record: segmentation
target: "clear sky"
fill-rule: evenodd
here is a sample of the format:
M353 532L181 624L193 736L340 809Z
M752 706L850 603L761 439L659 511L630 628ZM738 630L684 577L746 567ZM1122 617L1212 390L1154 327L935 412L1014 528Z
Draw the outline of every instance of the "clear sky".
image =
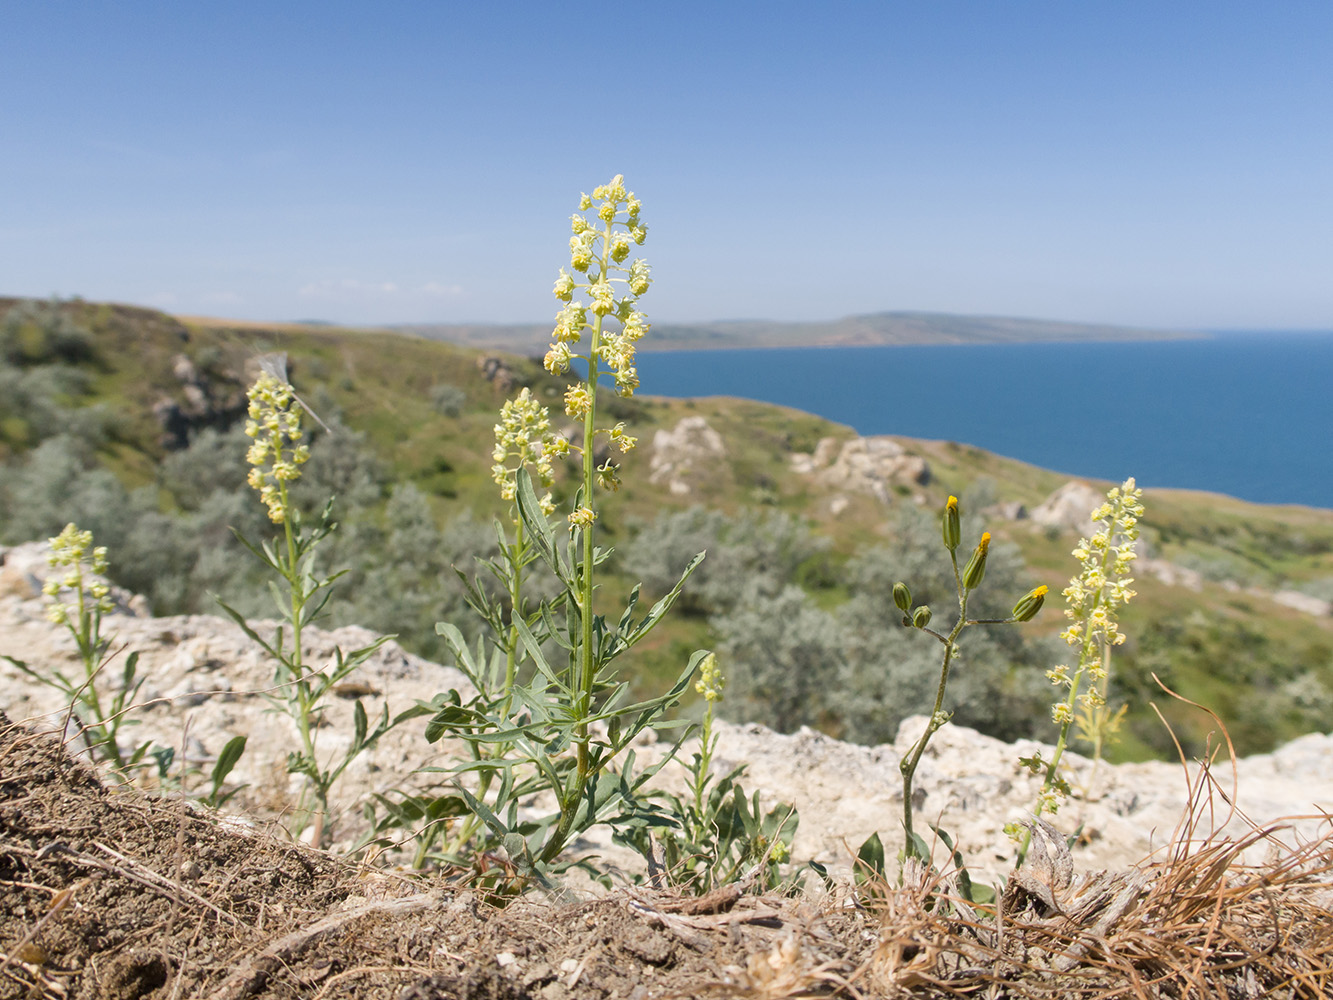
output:
M260 319L318 318L348 322L541 322L556 312L550 287L567 254L568 220L580 193L620 172L642 200L656 285L642 303L651 320L822 319L895 308L994 314L1166 327L1333 328L1333 4L1321 2L803 2L359 2L80 2L7 2L0 34L0 294L71 295L157 306L174 312Z

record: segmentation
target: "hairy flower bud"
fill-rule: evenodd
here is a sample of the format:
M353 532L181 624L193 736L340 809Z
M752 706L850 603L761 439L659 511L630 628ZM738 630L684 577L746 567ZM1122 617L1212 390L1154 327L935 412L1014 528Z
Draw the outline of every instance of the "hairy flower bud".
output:
M894 602L898 609L904 612L910 611L911 607L911 594L907 585L902 582L897 582L893 588L893 596Z
M962 585L968 590L972 590L979 586L983 579L991 536L988 532L983 534L977 546L967 564L962 574Z
M1048 588L1045 584L1032 590L1018 601L1013 610L1012 617L1015 622L1026 622L1031 620L1042 608Z
M932 612L929 606L924 605L917 608L912 616L912 626L919 629L927 627L932 619Z
M960 515L958 507L958 499L954 496L950 495L947 501L942 523L942 532L944 544L952 552L957 548L960 542Z

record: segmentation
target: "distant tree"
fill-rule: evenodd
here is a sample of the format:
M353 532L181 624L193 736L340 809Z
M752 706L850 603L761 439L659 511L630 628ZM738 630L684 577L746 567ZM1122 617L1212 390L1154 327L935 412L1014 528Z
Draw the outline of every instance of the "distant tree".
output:
M805 521L781 512L745 512L735 517L697 506L683 511L665 512L639 530L623 548L622 565L627 574L643 583L645 591L660 596L672 587L685 567L699 551L707 551L707 558L688 582L679 607L694 613L720 614L730 610L747 588L771 597L793 582L818 583L826 579L828 540L814 535Z
M725 713L728 717L761 722L781 732L791 732L803 725L819 725L826 722L827 692L838 676L842 649L838 626L831 615L818 609L800 587L787 586L771 596L754 587L747 588L734 608L713 620L718 633L724 673L730 678Z
M430 397L433 408L440 414L450 417L458 417L462 412L467 400L466 392L457 386L449 383L439 383L430 388Z

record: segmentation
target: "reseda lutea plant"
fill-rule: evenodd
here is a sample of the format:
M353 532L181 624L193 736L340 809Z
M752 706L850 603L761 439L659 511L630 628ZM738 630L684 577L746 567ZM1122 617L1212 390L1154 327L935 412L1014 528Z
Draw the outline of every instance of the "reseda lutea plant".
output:
M902 624L928 634L943 644L944 650L936 697L925 730L900 763L903 780L903 819L905 843L902 857L928 862L930 853L923 839L914 831L912 797L914 775L931 737L950 720L951 714L942 709L953 659L958 653L957 640L967 627L984 624L1013 624L1029 621L1041 610L1048 588L1040 585L1018 600L1009 617L1001 619L968 619L967 612L969 598L983 581L991 538L989 532L983 533L962 570L958 566L957 550L961 542L961 515L957 498L950 495L942 517L942 539L952 564L958 599L958 617L947 633L929 627L933 617L931 609L925 605L913 607L910 590L904 582L894 584L894 603L903 614Z
M586 366L586 378L572 383L564 395L565 413L579 423L573 442L549 432L549 414L525 393L507 406L497 430L493 475L504 497L515 501L514 534L497 524L503 557L484 565L505 587L507 602L490 600L479 585L469 586L469 602L487 623L491 638L470 650L456 626L442 622L436 628L479 693L464 704L456 690L437 696L426 739L456 738L469 748L468 760L452 768L458 798L468 815L442 804L437 814L457 816L462 831L448 837L450 862L482 864L493 846L502 846L518 875L552 888L551 876L566 867L556 859L578 833L604 822L622 831L668 822L643 795L643 783L673 755L668 754L653 768L636 774L631 743L646 727L669 728L663 713L678 703L704 651L698 652L664 695L635 705L623 705L629 686L616 678L615 660L643 639L673 604L702 554L693 560L673 589L640 619L635 619L639 590L634 589L614 626L594 609L596 568L610 553L595 546L598 490L619 488L619 467L609 457L599 464L593 456L598 435L626 453L636 444L623 425L597 426L597 395L600 382L612 381L621 396L631 396L639 384L634 351L649 325L637 302L650 288L650 266L631 254L647 237L638 202L619 175L580 199L580 211L571 219L570 270L561 269L553 292L562 303L544 366L554 374L565 374L577 358ZM583 472L569 512L557 523L550 494L539 500L533 482L549 487L553 455L578 454ZM529 607L523 592L533 552L559 582L559 595ZM520 816L518 802L540 791L555 797L557 811L538 820Z
M282 580L284 586L272 588L282 621L271 642L258 634L240 613L221 601L221 606L246 634L273 657L275 694L265 696L273 708L293 720L301 748L288 754L287 771L304 776L303 789L294 820L294 834L309 829L312 844L323 844L331 789L358 754L374 745L385 732L423 710L410 710L390 721L387 705L373 730L359 699L354 710L354 738L339 760L322 760L316 751L319 705L332 688L365 662L390 636L347 654L337 648L331 669L317 670L306 663L304 630L319 617L331 595L331 587L345 571L322 577L316 573L317 545L335 529L330 498L315 524L310 525L292 502L288 488L310 456L301 426L299 403L290 384L265 370L250 389L246 433L253 441L246 456L251 468L247 482L258 491L272 521L283 529L276 541L264 540L259 548L237 532L238 539Z
M118 743L121 729L135 723L126 716L145 680L137 677L138 652L130 653L125 660L118 689L111 695L102 694L99 675L111 657L111 639L102 633L102 617L113 610L109 587L103 578L108 569L107 548L93 545L93 534L69 522L59 535L48 540L51 550L48 560L50 567L64 571L62 577L49 579L42 591L51 601L46 615L53 624L64 626L76 643L83 676L71 678L53 667L46 674L11 656L3 657L36 682L60 691L68 699L92 758L108 763L122 780L128 781L153 745L148 740L128 752ZM171 763L172 751L168 748L153 751L161 773Z
M741 781L749 765L741 763L719 778L713 774L713 761L719 738L713 729L715 705L723 699L725 680L716 656L710 652L701 662L695 689L704 699L705 706L698 747L686 768L687 792L683 797L666 791L657 793L673 822L656 831L643 827L625 839L649 861L650 876L663 888L665 883L702 895L724 885L744 881L756 884L762 892L777 889L783 885L782 866L789 858L800 817L793 805L781 802L764 812L758 791L748 797ZM661 869L658 873L656 847L661 847Z
M1052 719L1061 727L1051 761L1043 761L1040 752L1020 761L1034 773L1045 772L1033 816L1055 812L1070 790L1058 771L1072 725L1080 718L1091 720L1096 749L1100 751L1100 734L1096 730L1096 719L1111 720L1115 718L1104 711L1110 648L1125 641L1117 622L1117 610L1137 594L1128 586L1135 581L1128 574L1137 555L1135 548L1139 533L1139 520L1143 513L1142 492L1131 477L1120 486L1109 489L1106 501L1091 512L1091 520L1101 525L1091 538L1081 538L1073 553L1082 568L1063 592L1067 605L1064 613L1071 623L1060 636L1080 653L1072 673L1067 665L1058 665L1046 673L1049 680L1065 694L1052 707ZM1086 691L1081 690L1085 676L1091 683Z

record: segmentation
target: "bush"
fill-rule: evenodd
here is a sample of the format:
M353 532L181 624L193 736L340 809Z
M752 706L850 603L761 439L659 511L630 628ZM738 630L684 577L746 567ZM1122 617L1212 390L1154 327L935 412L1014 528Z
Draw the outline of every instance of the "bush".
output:
M642 581L645 592L659 596L669 590L696 553L707 550L708 556L692 577L678 607L695 614L719 614L733 610L740 595L752 589L757 595L774 596L791 583L817 584L827 581L828 540L813 535L805 521L780 512L755 513L746 511L733 519L718 511L694 507L684 511L664 513L640 529L623 548L622 567L631 578Z
M893 583L911 579L914 604L930 605L945 618L957 617L957 589L948 559L941 554L938 518L913 506L898 513L890 544L866 551L851 562L846 571L854 597L838 610L837 621L845 644L839 682L828 691L828 707L843 737L863 744L893 741L903 718L930 711L939 677L939 645L901 625L901 616L893 601ZM1048 728L1049 688L1044 671L1065 654L1047 642L1030 640L1016 627L996 627L969 633L950 683L949 706L955 721L1003 739L1034 735L1034 725ZM968 609L969 618L1008 618L1015 601L1033 587L1016 546L996 543L989 551L985 587L975 591ZM984 526L978 517L965 517L962 526L963 538L979 538Z
M791 732L803 725L816 726L826 722L826 697L839 675L843 644L835 618L817 608L806 593L796 586L786 586L772 596L753 586L747 588L732 609L714 620L720 639L723 661L732 678L728 713L742 720L758 721L780 732Z
M433 408L442 415L453 418L460 416L467 401L466 391L450 383L440 383L433 386L430 390L430 397Z
M0 358L10 364L24 367L60 362L75 365L95 358L92 335L74 320L56 299L49 302L23 301L11 308L0 322Z

